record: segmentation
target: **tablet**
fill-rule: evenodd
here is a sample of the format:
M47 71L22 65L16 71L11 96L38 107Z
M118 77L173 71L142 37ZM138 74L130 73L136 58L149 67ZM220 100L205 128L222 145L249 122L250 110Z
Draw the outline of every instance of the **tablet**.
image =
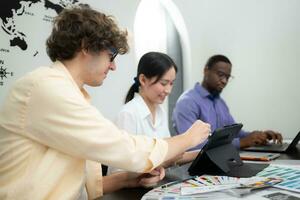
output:
M243 125L240 123L238 124L234 124L226 126L222 127L224 128L219 128L214 131L212 135L208 137L208 140L206 144L202 149L202 150L206 150L210 149L223 145L231 143L234 138L236 138Z
M218 167L221 171L228 172L232 166L229 166L228 161L234 160L237 165L243 165L238 152L236 148L231 144L233 139L236 138L243 125L241 124L231 124L233 125L225 126L215 130L212 135L208 137L208 141L201 150L194 161L192 163L188 170L190 175L200 175L206 172L213 173L218 171Z

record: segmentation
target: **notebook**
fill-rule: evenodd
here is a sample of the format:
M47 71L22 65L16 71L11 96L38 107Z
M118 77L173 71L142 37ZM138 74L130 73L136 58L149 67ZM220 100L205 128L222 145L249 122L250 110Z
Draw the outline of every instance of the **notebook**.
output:
M249 152L242 151L244 152L240 152L240 156L242 160L259 161L267 161L265 162L273 160L281 156L280 155L279 153L274 153L258 152L251 152L247 151Z
M243 148L242 150L246 151L250 151L267 152L277 152L281 153L288 152L296 148L296 146L298 143L300 139L300 130L298 133L291 143L284 143L280 144L268 143L267 145L251 146L253 147Z

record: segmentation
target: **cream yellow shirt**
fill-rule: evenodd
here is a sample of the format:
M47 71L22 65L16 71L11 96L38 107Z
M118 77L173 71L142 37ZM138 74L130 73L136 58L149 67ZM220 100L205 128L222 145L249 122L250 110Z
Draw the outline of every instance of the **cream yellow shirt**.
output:
M165 141L158 139L151 139L144 136L135 136L119 129L111 122L103 117L98 110L89 103L89 96L85 90L80 90L65 67L61 62L56 62L50 67L41 67L18 80L8 95L0 111L0 200L40 200L44 199L63 200L84 198L87 192L89 200L102 195L102 186L101 163L130 171L145 172L150 170L162 163L169 147Z

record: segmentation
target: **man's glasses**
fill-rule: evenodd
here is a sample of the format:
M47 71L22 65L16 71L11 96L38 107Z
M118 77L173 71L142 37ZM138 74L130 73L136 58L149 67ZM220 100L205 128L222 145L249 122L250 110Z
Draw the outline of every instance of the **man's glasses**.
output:
M117 49L113 48L109 48L109 49L111 53L110 62L113 62L115 58L118 54L118 53Z
M230 74L227 74L221 71L215 70L213 70L221 80L226 79L228 81L233 79L235 77Z

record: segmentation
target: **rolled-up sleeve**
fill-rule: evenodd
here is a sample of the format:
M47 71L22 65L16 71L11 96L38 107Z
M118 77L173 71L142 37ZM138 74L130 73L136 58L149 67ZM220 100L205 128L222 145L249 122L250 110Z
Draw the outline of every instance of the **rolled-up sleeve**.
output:
M87 162L86 160L86 189L88 194L88 198L91 199L95 199L103 195L103 187L102 185L103 181L102 176L101 164L97 162L88 160Z
M168 150L168 146L166 141L159 139L154 139L143 136L135 136L119 129L111 122L103 117L99 111L94 107L84 98L79 89L74 87L71 82L58 77L52 76L40 81L33 86L31 91L26 99L26 108L19 118L27 120L20 120L24 127L23 135L36 141L70 155L84 159L89 160L97 161L104 164L132 171L143 172L151 170L163 162Z

